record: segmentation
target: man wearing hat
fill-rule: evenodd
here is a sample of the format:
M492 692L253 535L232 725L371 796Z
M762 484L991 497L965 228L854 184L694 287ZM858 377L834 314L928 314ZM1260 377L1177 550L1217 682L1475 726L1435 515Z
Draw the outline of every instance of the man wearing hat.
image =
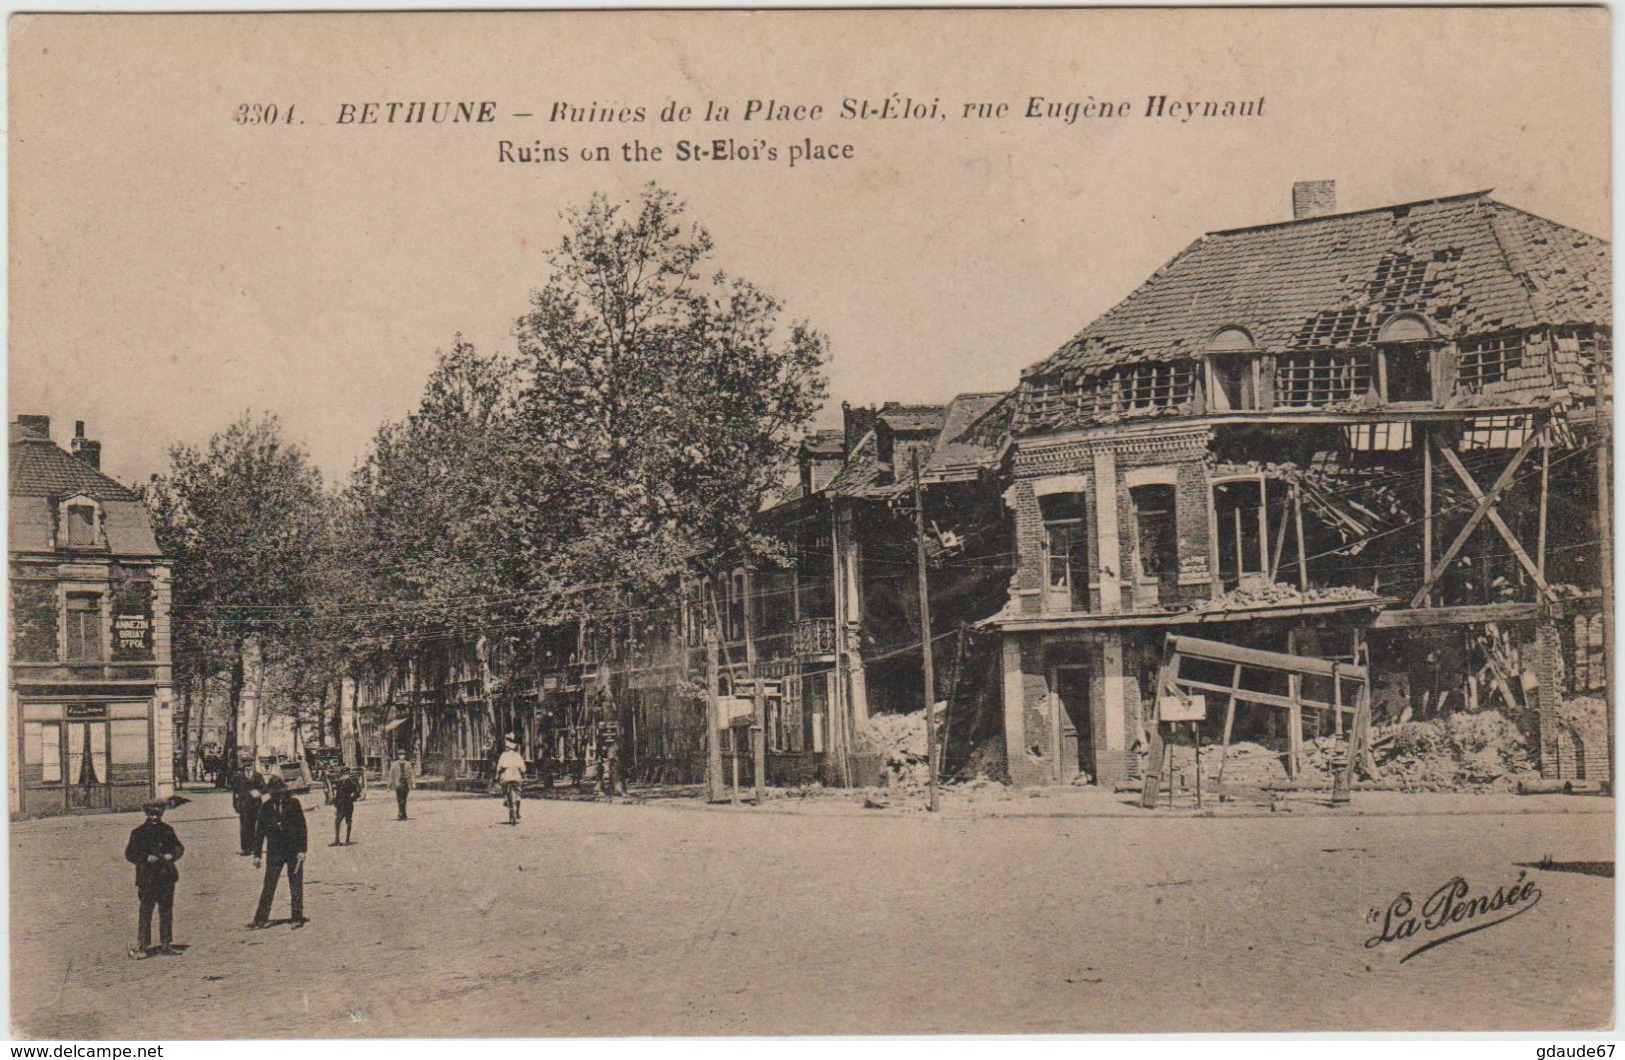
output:
M261 808L256 831L254 866L260 868L263 854L266 858L264 881L251 929L268 928L270 913L283 867L287 867L291 905L291 925L301 929L307 921L303 914L303 873L308 845L307 831L303 807L288 791L285 781L280 777L272 777L268 783L269 798Z
M413 786L413 768L407 757L407 751L403 748L398 750L396 760L389 764L385 777L386 785L394 789L398 806L398 820L407 820L407 806L408 798Z
M136 882L139 900L138 945L128 952L131 958L144 959L154 952L151 945L151 924L154 907L159 910L160 928L158 953L173 955L179 952L172 947L172 912L174 891L179 872L175 864L185 851L173 828L161 819L168 805L163 801L154 800L144 804L145 822L132 830L125 852L125 859L136 867Z
M513 818L516 823L520 815L520 798L521 786L527 766L526 761L518 751L516 740L510 735L504 740L504 750L497 762L497 778L502 787L506 804L511 804L514 808Z

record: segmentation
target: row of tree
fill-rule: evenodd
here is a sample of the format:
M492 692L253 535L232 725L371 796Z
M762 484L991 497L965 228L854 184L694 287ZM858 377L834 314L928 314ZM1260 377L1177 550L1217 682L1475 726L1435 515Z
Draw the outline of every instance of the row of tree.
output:
M233 740L254 656L262 656L269 702L303 722L318 716L339 675L359 658L441 636L538 626L569 619L581 587L611 584L657 593L673 572L705 556L763 547L752 538L752 517L784 480L792 447L826 397L826 339L803 322L784 322L780 302L745 281L714 270L711 239L672 194L652 185L628 203L600 196L563 214L566 230L507 350L480 351L459 336L439 354L417 409L379 428L367 454L346 480L328 484L275 417L246 415L201 446L175 446L169 469L144 487L163 550L174 559L173 656L182 697L202 697L211 682L226 682Z

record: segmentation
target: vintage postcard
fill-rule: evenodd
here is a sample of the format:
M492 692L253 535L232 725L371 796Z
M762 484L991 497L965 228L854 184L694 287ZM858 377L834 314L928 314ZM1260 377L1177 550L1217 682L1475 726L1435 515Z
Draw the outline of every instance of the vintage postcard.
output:
M14 15L9 24L9 883L12 1035L39 1040L1600 1030L1613 1026L1611 66L1604 8L1363 8Z

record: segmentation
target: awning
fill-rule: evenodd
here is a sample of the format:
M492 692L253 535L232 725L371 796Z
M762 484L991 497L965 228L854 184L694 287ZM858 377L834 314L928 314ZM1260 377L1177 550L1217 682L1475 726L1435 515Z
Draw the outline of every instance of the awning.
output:
M389 732L406 723L409 719L406 717L402 717L393 720L380 727L380 732Z

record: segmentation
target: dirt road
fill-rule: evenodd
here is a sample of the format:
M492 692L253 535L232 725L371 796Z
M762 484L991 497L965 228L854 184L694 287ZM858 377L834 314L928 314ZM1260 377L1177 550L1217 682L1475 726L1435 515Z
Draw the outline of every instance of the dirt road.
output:
M1478 894L1516 881L1522 863L1613 862L1611 804L1591 802L1594 812L1528 813L1530 801L1482 800L1473 812L1427 813L1444 804L1413 795L1390 815L1151 816L1119 806L1106 815L1054 815L1055 799L1007 804L1025 815L754 811L683 804L528 803L522 825L510 829L498 800L424 792L413 799L414 820L395 822L393 800L376 793L359 805L355 847L330 848L331 810L312 809L306 928L247 932L259 876L235 851L236 822L223 795L204 795L168 815L188 847L175 908L184 957L129 961L136 911L131 869L120 859L133 814L19 822L12 824L12 1027L24 1039L1022 1032L1332 1029L1578 1029L1607 1023L1611 1008L1612 879L1560 869L1522 868L1541 894L1524 914L1401 961L1409 945L1364 946L1402 890L1420 899L1458 875Z

